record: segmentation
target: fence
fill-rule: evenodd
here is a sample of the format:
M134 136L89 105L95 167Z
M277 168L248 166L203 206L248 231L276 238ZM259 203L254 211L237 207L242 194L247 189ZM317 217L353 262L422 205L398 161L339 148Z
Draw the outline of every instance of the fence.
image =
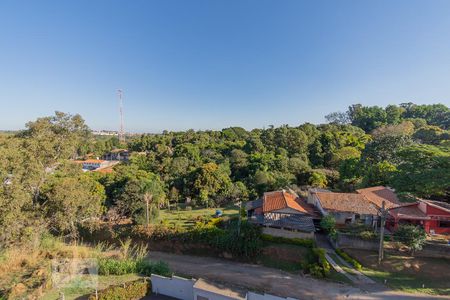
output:
M160 294L183 300L194 300L194 294L193 287L195 283L195 279L186 279L181 277L173 276L170 278L152 274L151 276L152 288L152 293Z
M174 276L171 278L151 274L152 292L155 293L183 300L205 299L212 300L235 300L233 299L242 300L298 300L294 298L284 298L268 294L260 294L252 292L238 292L221 285L211 284L201 279L197 280L193 279L187 279L180 277Z
M284 298L267 294L258 294L253 292L249 292L248 291L246 300L296 300L298 299L287 297L289 298Z

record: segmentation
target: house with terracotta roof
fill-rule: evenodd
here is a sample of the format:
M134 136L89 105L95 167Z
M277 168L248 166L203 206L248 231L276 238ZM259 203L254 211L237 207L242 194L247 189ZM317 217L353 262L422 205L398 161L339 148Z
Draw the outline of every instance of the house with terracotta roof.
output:
M406 204L389 209L388 213L388 217L386 221L386 228L392 231L395 231L399 225L406 224L410 224L423 227L426 232L432 234L450 234L450 204L441 201L423 200L419 200L418 202Z
M374 204L380 209L384 200L385 203L385 208L389 209L392 208L397 207L404 204L398 198L394 190L391 188L383 186L377 186L373 187L365 188L356 190L357 193L362 195L369 201Z
M87 159L85 160L79 160L73 161L76 163L81 165L83 169L83 171L93 171L101 168L105 168L111 165L111 162L107 161L108 160L96 159Z
M323 191L309 190L307 203L316 207L317 209L323 216L327 215L331 215L336 219L336 224L341 225L353 223L359 221L361 221L368 225L375 226L378 218L378 207L373 203L367 199L364 195L355 193L338 193L327 191Z
M315 228L313 218L318 218L319 216L315 211L313 207L300 198L292 191L282 190L278 191L266 192L260 199L246 203L247 214L250 221L263 226L263 233L279 236L290 237L311 238L314 236Z

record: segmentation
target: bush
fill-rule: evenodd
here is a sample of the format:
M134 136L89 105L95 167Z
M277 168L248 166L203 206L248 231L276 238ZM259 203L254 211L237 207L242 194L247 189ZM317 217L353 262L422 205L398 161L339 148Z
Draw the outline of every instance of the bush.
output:
M335 218L331 215L325 215L320 222L320 226L321 226L323 230L329 234L333 234L336 230L335 227L336 223Z
M161 261L157 262L151 262L144 260L140 260L142 261L138 262L136 271L140 274L146 276L151 276L151 274L155 274L163 276L170 276L171 272L169 267L167 263Z
M152 288L151 287L151 283L147 280L139 280L130 282L120 286L114 286L98 292L98 299L95 294L89 296L88 300L117 300L121 299L128 300L140 299L151 293Z
M376 238L377 236L378 235L374 232L369 230L370 231L363 231L359 233L359 237L362 239L367 240L372 240Z
M290 244L304 247L309 248L313 248L315 243L312 239L291 238L278 237L266 234L261 234L261 239L264 241L274 243L279 243Z
M362 266L358 261L351 257L346 253L340 249L335 249L336 253L340 256L347 262L354 266L355 268L356 269L360 271L362 270Z
M411 225L400 225L398 229L394 234L395 240L403 243L411 249L412 255L416 250L421 250L426 240L426 233L422 227Z
M99 270L98 268L99 275L122 275L134 273L138 273L147 276L154 274L165 276L167 276L171 274L170 270L167 264L161 261L157 262L152 262L142 259L120 259L104 258L99 260Z
M99 275L122 275L134 273L137 273L137 261L132 259L124 259L118 260L120 259L102 258L104 259L99 259L98 264L98 269Z
M327 260L325 256L326 251L324 249L320 248L313 248L313 254L317 257L318 263L322 270L323 276L326 277L329 275L331 268L331 266Z
M307 261L303 265L304 270L308 272L315 277L321 278L329 276L331 268L331 266L326 259L325 254L325 250L321 248L312 248L308 255Z
M321 266L320 265L316 263L317 264L312 264L308 266L309 273L313 276L319 278L323 278L324 276L323 270Z

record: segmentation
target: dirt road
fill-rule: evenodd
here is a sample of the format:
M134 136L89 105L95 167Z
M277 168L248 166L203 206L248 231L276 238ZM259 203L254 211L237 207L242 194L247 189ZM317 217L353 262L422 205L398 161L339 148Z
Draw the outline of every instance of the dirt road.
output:
M285 297L293 297L301 300L306 299L361 299L365 300L386 299L420 300L429 299L450 299L449 297L436 297L428 295L412 294L390 291L366 292L352 286L325 281L293 274L279 270L256 265L240 263L216 258L181 255L159 252L151 252L148 257L153 260L161 260L167 262L173 271L181 275L191 276L195 278L202 278L223 283L243 289L269 293L275 295Z

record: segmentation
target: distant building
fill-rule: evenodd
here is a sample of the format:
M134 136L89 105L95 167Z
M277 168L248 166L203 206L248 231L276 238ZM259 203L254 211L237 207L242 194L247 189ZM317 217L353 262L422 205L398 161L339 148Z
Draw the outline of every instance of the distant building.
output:
M110 161L128 161L129 159L130 154L128 150L124 149L116 149L112 150L103 156L103 159Z
M93 159L86 159L88 160L76 161L75 162L80 164L82 165L82 169L86 171L91 171L106 167L110 165L110 162L106 161L107 160Z

